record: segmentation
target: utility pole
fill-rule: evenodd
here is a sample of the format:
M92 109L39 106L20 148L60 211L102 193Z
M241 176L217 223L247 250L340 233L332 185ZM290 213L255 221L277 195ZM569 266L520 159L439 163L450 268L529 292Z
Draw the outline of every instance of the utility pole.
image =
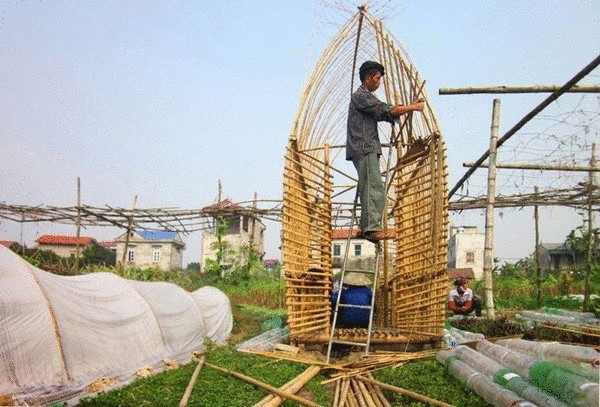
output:
M491 130L489 156L488 182L487 195L486 216L485 229L484 262L485 296L487 316L490 320L495 320L495 315L493 293L493 255L494 207L496 180L496 166L497 154L496 154L498 135L500 107L500 99L494 99L493 106Z

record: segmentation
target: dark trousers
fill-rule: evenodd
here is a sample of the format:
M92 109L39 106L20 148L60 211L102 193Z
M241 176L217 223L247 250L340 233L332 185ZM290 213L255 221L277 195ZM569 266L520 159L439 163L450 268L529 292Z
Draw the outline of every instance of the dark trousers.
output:
M481 298L474 294L472 302L472 306L468 309L464 311L453 311L455 315L468 315L472 313L475 309L475 312L476 316L481 316L482 310L482 302Z
M379 163L379 157L377 153L369 153L364 155L353 158L353 163L357 171L358 177L358 191L361 208L360 228L365 232L380 231L382 228L381 224L384 206L385 194Z

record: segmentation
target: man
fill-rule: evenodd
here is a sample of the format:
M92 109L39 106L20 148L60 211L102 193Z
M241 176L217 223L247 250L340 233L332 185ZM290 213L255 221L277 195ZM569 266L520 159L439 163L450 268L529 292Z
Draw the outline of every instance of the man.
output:
M469 315L474 309L477 316L481 316L481 299L477 296L474 295L471 289L467 287L468 283L467 279L463 277L459 277L454 283L455 288L450 291L448 297L448 308L456 315Z
M374 61L366 61L360 66L359 75L362 84L354 93L351 98L348 115L347 130L346 159L353 162L358 174L358 191L361 207L360 227L362 232L360 236L375 243L382 238L381 225L385 199L385 192L379 165L379 157L382 153L381 144L378 134L378 121L384 121L393 122L394 118L413 111L423 111L425 102L421 99L415 100L412 104L391 106L379 100L373 93L380 85L381 79L385 72L383 65Z

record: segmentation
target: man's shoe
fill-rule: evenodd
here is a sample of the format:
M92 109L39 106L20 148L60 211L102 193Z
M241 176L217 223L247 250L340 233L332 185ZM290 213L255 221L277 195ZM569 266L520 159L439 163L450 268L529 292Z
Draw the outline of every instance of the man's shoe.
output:
M380 231L366 231L368 232L361 233L360 237L367 240L372 243L377 244L382 238L381 236L382 232Z

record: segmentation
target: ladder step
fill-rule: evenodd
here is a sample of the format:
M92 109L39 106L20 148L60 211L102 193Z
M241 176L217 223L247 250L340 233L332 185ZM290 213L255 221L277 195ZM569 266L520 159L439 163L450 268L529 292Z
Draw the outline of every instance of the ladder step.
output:
M356 305L339 303L338 306L339 307L349 308L362 309L371 309L371 306L369 305Z
M332 343L350 345L361 346L366 347L367 345L366 343L354 342L337 340L333 340Z
M369 274L373 274L376 272L373 270L353 270L347 269L346 268L345 273L358 273Z

